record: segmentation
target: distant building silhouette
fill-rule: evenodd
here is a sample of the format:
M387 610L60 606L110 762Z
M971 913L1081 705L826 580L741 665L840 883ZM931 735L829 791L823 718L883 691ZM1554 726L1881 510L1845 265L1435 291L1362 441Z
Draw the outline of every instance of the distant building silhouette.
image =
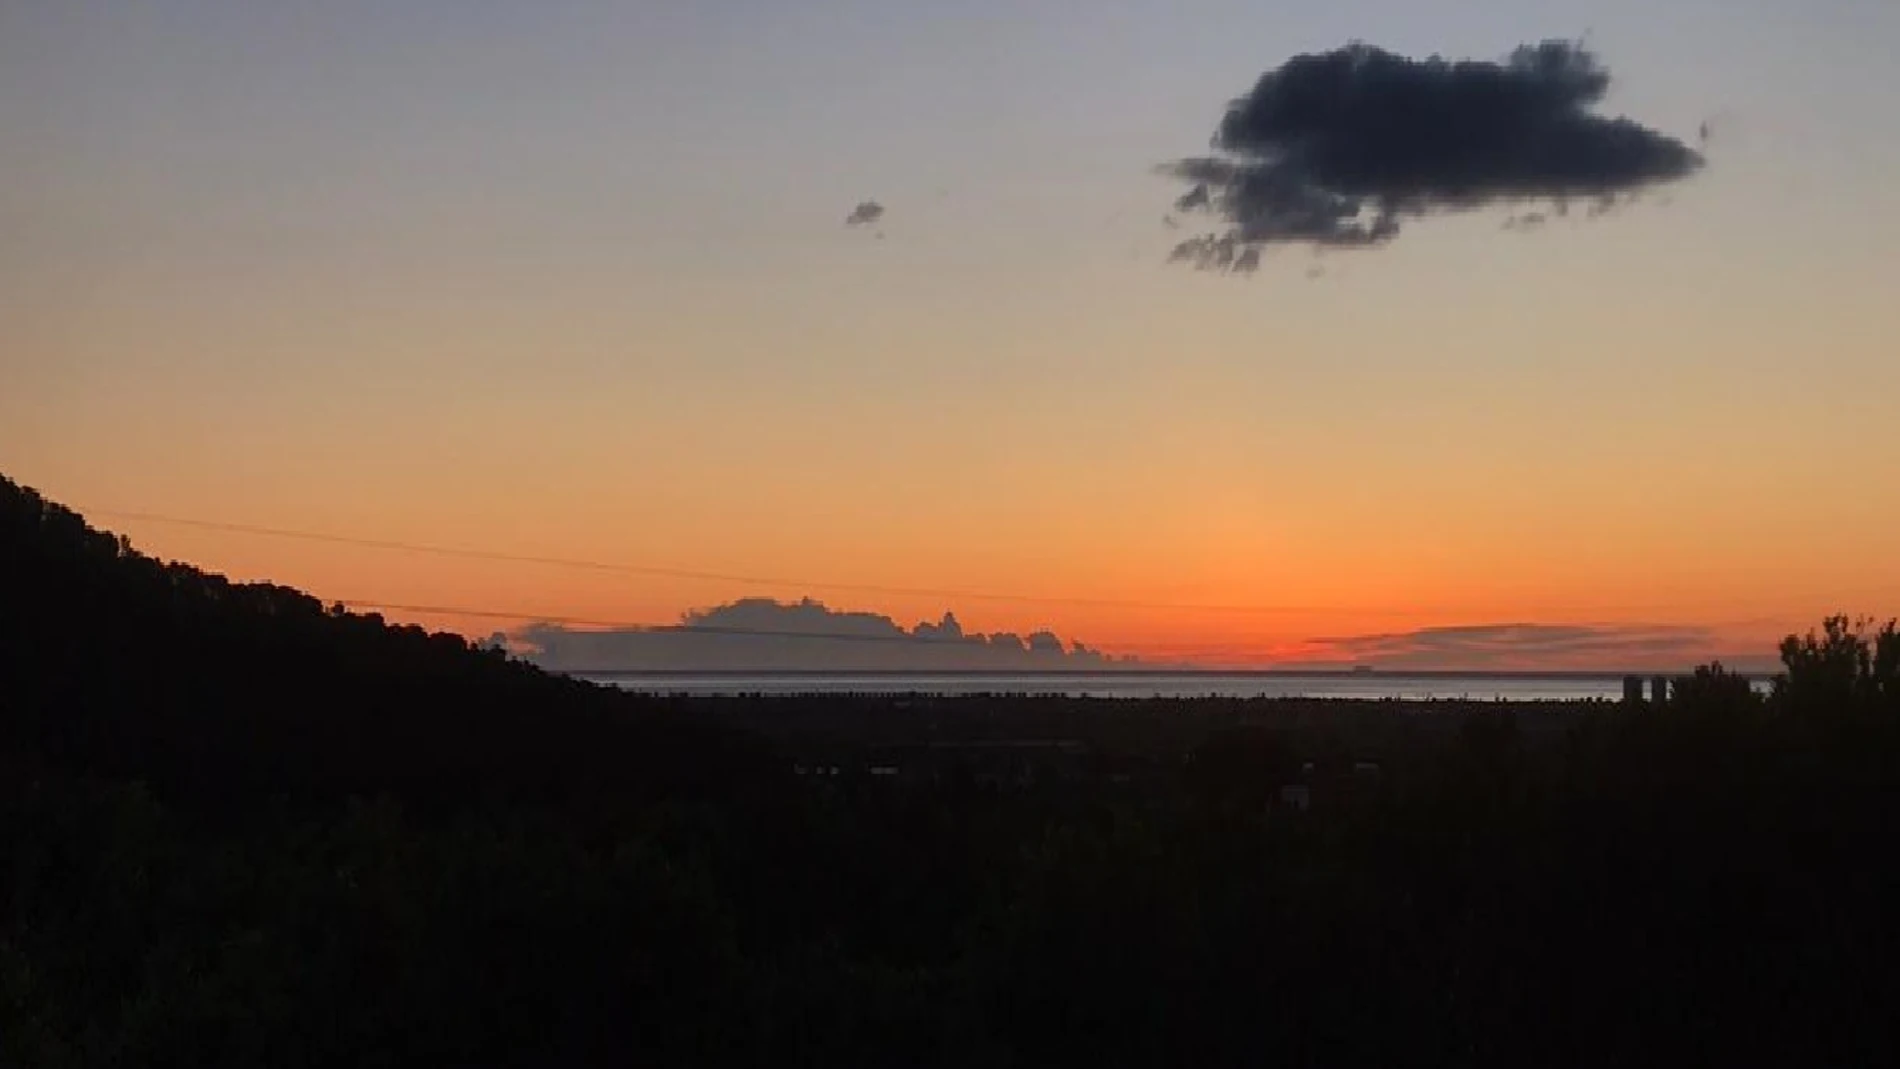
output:
M1639 676L1631 675L1623 678L1623 700L1626 705L1637 705L1643 703L1643 679Z

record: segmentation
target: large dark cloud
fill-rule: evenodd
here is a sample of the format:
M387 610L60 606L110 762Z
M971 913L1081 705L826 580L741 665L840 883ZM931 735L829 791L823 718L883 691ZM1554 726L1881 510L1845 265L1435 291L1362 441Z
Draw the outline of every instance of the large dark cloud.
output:
M1575 43L1551 41L1521 48L1500 62L1411 59L1360 42L1326 53L1300 55L1262 76L1250 92L1231 104L1212 142L1216 154L1174 161L1163 169L1189 186L1173 205L1178 214L1210 213L1221 228L1180 242L1172 257L1207 269L1246 271L1258 265L1261 248L1283 242L1326 248L1370 247L1393 240L1407 219L1498 204L1563 206L1575 198L1601 204L1697 173L1705 161L1694 147L1628 119L1595 113L1612 80L1593 54Z
M547 668L568 671L609 670L717 671L722 670L1031 670L1094 669L1134 665L1130 659L1112 659L1078 642L1066 644L1051 632L1040 631L1027 638L1005 633L989 636L966 633L952 612L907 629L886 615L833 609L811 598L788 603L766 598L750 598L685 614L677 627L606 630L581 629L550 623L532 624L505 638L508 646Z

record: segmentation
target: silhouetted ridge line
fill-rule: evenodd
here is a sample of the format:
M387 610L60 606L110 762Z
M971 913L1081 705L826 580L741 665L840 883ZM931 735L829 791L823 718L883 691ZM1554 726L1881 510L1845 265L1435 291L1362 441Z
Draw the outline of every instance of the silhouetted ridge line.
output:
M389 794L423 803L458 804L481 799L600 801L769 785L778 775L743 738L719 727L668 714L625 694L548 672L448 633L388 624L280 585L241 582L137 553L126 539L91 528L80 515L0 478L0 748L32 753L74 768L147 781L162 792L201 799L231 813L259 798Z

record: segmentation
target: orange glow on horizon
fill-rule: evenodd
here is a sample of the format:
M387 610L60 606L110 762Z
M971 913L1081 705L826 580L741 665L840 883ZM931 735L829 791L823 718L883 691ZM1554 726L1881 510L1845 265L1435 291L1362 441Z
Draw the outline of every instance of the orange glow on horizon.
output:
M1357 636L1400 635L1428 628L1506 624L1595 625L1608 628L1691 624L1717 619L1693 657L1768 656L1780 635L1808 626L1816 616L1750 614L1745 603L1713 601L1693 619L1668 612L1669 606L1614 605L1572 585L1555 592L1576 598L1542 602L1475 577L1463 587L1438 576L1388 577L1392 600L1381 604L1376 581L1339 564L1344 581L1332 581L1328 569L1311 566L1303 583L1272 587L1241 581L1222 587L1185 568L1179 581L1057 587L1044 575L1024 575L1021 587L983 586L945 583L943 595L826 589L826 576L813 568L812 586L644 576L520 561L497 561L183 527L156 522L95 520L95 524L129 533L137 546L162 558L184 560L241 580L267 580L304 589L323 600L354 602L389 619L481 637L539 621L572 621L576 629L671 625L684 613L752 596L791 601L810 596L835 610L881 612L905 628L952 611L968 633L1049 631L1107 653L1155 662L1243 668L1319 662L1345 665L1370 659L1333 640ZM1492 655L1479 668L1609 668L1681 663L1686 654L1632 659ZM904 586L842 569L845 584ZM500 552L552 556L564 555L538 546ZM1022 597L956 597L958 589ZM431 545L462 545L449 540L415 537Z
M1061 63L1040 56L1060 18L1011 41L915 20L801 12L766 39L726 5L597 4L530 25L496 5L447 20L403 15L409 5L228 5L188 20L160 5L9 5L0 39L0 152L13 168L0 186L0 472L67 505L778 581L738 582L447 557L92 517L157 554L338 599L651 624L743 596L812 597L913 625L953 610L971 631L1053 632L1113 652L1254 664L1329 653L1491 649L1489 633L1406 643L1363 639L1448 626L1594 625L1605 641L1534 632L1511 657L1734 655L1836 612L1900 610L1900 499L1883 480L1900 382L1892 251L1900 246L1900 146L1887 115L1891 2L1765 34L1703 22L1667 41L1645 5L1616 5L1617 109L1687 138L1715 100L1749 120L1707 148L1708 166L1663 196L1504 233L1505 203L1408 221L1403 239L1353 253L1279 242L1249 278L1208 275L1170 262L1173 187L1153 167L1204 145L1224 106L1274 59L1246 42L1295 43L1339 21L1305 5L1251 4L1182 37L1164 5L1064 37ZM1497 20L1469 21L1432 46L1495 55ZM884 205L880 235L842 225L852 204ZM900 592L920 588L1025 595L1016 601Z

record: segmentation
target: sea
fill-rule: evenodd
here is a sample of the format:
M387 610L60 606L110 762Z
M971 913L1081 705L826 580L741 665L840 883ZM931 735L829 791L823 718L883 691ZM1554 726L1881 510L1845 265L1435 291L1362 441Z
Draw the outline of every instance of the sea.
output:
M1122 672L1090 673L775 673L761 672L693 673L634 672L577 674L591 681L649 695L726 697L745 696L846 695L935 696L1017 695L1115 699L1260 698L1296 698L1377 701L1540 701L1621 700L1623 674L1438 673L1160 672Z

